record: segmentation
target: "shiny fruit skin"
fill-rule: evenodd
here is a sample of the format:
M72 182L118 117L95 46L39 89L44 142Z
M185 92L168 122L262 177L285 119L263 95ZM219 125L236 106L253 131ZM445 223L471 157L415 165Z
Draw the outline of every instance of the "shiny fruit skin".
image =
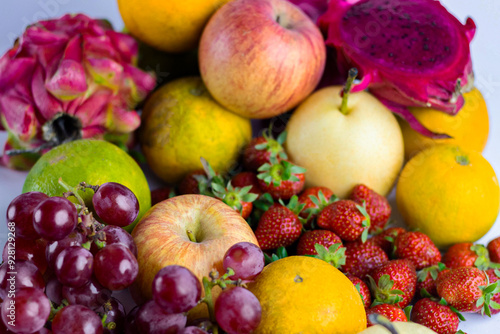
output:
M187 319L185 315L181 313L179 314L169 314L163 311L163 309L152 300L150 300L141 306L137 311L135 317L135 323L140 334L154 334L158 333L171 334L176 334L181 329L185 327Z
M498 216L500 205L500 189L498 179L493 169L487 160L479 153L451 145L441 145L432 147L420 152L407 162L400 175L396 189L396 204L409 229L416 229L429 236L436 246L441 249L445 249L456 243L465 242L475 242L489 231Z
M369 308L366 312L367 318L370 314L375 313L383 315L391 321L406 322L408 321L404 312L401 308L395 305L389 304L381 304ZM374 326L368 319L368 327Z
M53 333L60 334L103 334L103 328L101 320L95 312L84 306L80 305L68 305L56 313L52 321L52 329Z
M231 287L222 291L215 302L214 312L216 320L220 327L229 334L248 334L253 332L259 324L261 319L262 309L258 299L248 290L242 287Z
M253 282L248 284L249 290L256 295L262 305L262 317L260 325L256 330L255 334L311 332L320 332L326 328L338 328L339 332L352 333L357 333L366 328L366 319L364 306L358 292L350 280L342 273L333 266L322 260L304 256L291 256L276 261L266 266ZM286 295L281 291L287 291Z
M107 224L123 227L132 224L137 217L139 212L139 203L137 198L131 190L123 185L115 182L107 182L99 186L99 187L92 198L92 202L97 215L103 221Z
M12 200L7 209L6 216L8 223L13 223L15 227L16 236L22 238L31 240L40 238L33 225L33 211L38 204L49 197L45 194L40 192L28 192L18 196Z
M154 277L152 287L153 300L161 307L163 311L169 314L186 312L197 305L201 297L201 285L197 277L188 269L184 267L176 265L172 265L162 268Z
M127 247L121 244L111 244L100 250L94 257L94 273L100 283L105 287L111 290L121 290L131 285L136 278L139 270L137 260Z
M25 287L18 290L12 298L6 298L3 302L1 308L1 317L3 322L8 329L18 333L26 332L27 333L32 333L41 329L45 324L50 314L51 308L50 301L41 290L30 287ZM14 311L14 320L8 316L12 314L12 308ZM9 323L12 321L14 326Z
M223 267L226 273L228 268L230 268L236 273L228 278L234 280L240 279L245 280L251 280L261 272L264 267L265 262L264 255L260 247L252 243L246 242L241 242L233 245L227 250L223 258Z
M61 240L70 234L76 226L77 222L77 208L68 199L61 197L51 197L39 203L33 213L33 225L38 234L46 240L53 241Z

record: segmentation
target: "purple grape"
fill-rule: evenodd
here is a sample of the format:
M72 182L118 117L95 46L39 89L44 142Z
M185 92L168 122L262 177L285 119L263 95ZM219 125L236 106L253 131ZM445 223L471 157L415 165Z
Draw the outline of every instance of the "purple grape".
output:
M61 240L70 234L76 226L77 222L77 210L74 204L67 199L62 197L51 197L39 203L35 209L33 215L33 224L36 231L40 236L50 241Z
M256 296L248 290L242 287L231 287L222 291L215 302L214 311L216 320L220 327L229 334L244 334L253 332L259 326L262 311L260 303Z
M140 307L136 314L135 322L140 334L175 334L186 326L187 319L183 313L173 314L169 314L165 312L151 299Z
M94 273L99 282L105 287L111 290L121 290L131 285L135 280L138 274L138 264L137 260L129 249L125 246L121 244L111 244L101 249L94 257Z
M229 267L234 270L235 274L229 277L230 279L235 280L239 279L246 280L251 280L263 270L265 262L264 255L260 247L252 243L246 242L239 242L230 247L226 252L223 258L223 267L226 272Z
M99 283L95 277L92 277L88 283L80 287L74 287L62 286L62 295L68 302L71 305L77 304L82 305L94 310L97 310L101 308L103 304L109 300L111 296L111 291L105 288Z
M76 231L72 231L69 235L62 239L57 241L53 241L47 244L45 251L45 256L48 264L50 268L54 268L56 259L60 252L64 249L68 247L75 246L81 246L84 241L84 236Z
M58 279L63 285L75 287L79 287L87 283L92 275L93 271L93 256L90 251L80 246L72 246L62 250L57 257L55 263L54 271Z
M196 306L201 297L201 285L197 277L189 270L183 266L175 265L171 265L163 268L155 275L152 285L152 290L153 298L158 305L167 313L180 313L189 311L192 307Z
M1 317L3 322L8 329L16 333L33 333L43 328L50 314L51 308L50 301L45 295L42 290L30 287L25 287L18 290L12 298L8 297L3 301L1 308Z
M40 238L40 236L35 229L33 223L33 213L36 206L45 199L50 198L46 194L39 192L28 192L18 196L12 200L7 209L7 225L12 233L11 227L15 228L16 237L32 240Z
M63 286L55 276L52 276L52 277L48 279L45 288L45 293L51 302L52 302L57 305L61 304L63 299L64 299L62 292Z
M111 225L108 225L98 232L102 232L104 235L104 239L101 241L105 241L106 245L109 245L119 243L124 245L129 248L136 258L137 256L137 247L130 233L126 232L123 228Z
M125 330L125 334L141 334L138 329L135 319L136 321L136 317L137 311L141 308L139 307L141 306L137 305L128 313L125 319L125 326L124 324Z
M103 328L101 319L95 312L84 306L80 305L69 305L57 312L52 321L52 330L54 334L103 334Z
M108 182L101 185L93 196L92 201L95 211L100 219L107 224L123 227L129 225L137 218L139 211L139 203L137 198L130 189L118 183L112 182Z
M104 334L119 334L123 333L124 329L125 321L125 310L122 304L115 298L111 298L102 306L103 312L106 316L106 321L104 325Z
M8 262L9 260L22 261L30 261L34 263L38 268L42 274L46 271L47 267L47 261L45 255L45 251L47 243L46 239L28 240L21 238L15 238L14 243L7 242L4 247L2 257L3 262Z
M10 291L15 291L18 289L28 287L32 287L43 291L45 287L45 283L42 275L36 266L31 261L18 261L13 264L3 263L0 267L0 298L3 299L8 295Z
M179 331L177 334L208 334L208 332L198 327L194 326L189 326Z

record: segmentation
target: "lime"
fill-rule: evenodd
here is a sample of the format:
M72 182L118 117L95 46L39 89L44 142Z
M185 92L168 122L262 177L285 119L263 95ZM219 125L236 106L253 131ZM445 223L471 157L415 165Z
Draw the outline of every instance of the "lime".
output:
M108 182L116 182L128 187L137 196L140 207L138 218L124 229L130 232L142 216L151 206L150 190L145 175L137 163L124 151L115 145L105 141L84 139L63 144L54 148L40 158L29 172L23 186L23 192L38 191L45 193L50 196L61 196L65 190L58 182L59 178L69 185L74 187L83 181L92 185L98 185ZM93 190L88 189L84 192L79 191L87 206L92 209L92 200ZM77 202L74 197L70 197L71 201Z

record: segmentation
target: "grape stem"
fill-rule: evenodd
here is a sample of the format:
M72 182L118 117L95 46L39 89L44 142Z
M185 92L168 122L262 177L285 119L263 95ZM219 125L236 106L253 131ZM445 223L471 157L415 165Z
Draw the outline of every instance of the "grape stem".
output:
M212 330L213 334L218 334L218 326L215 318L214 309L214 302L212 294L212 288L217 284L213 284L215 283L210 281L207 277L203 277L203 286L205 293L205 297L200 301L206 303L208 309L210 321L211 321L213 326Z
M215 270L211 271L209 275L210 279L207 277L203 277L202 281L205 294L205 297L200 300L200 304L202 302L206 303L208 309L210 321L212 322L213 326L212 330L214 334L218 334L218 327L217 322L215 318L214 306L214 300L212 294L212 289L218 285L223 289L227 289L227 285L236 285L240 286L242 283L241 279L235 280L231 280L227 278L235 274L234 270L231 268L227 268L227 272L223 276L219 278L219 273Z
M74 196L78 201L82 207L82 211L86 209L86 207L85 203L83 199L78 193L79 187L73 187L68 184L61 179L63 178L59 178L58 183L67 191L62 195L66 198L70 196Z

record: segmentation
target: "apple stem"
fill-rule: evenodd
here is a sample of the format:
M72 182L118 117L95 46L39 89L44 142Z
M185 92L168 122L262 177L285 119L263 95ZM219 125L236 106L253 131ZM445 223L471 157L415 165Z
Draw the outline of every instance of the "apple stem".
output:
M341 113L347 116L348 112L347 107L348 97L351 91L353 82L358 74L358 72L357 68L351 68L348 73L348 76L347 81L342 92L342 103L340 109Z
M191 242L195 242L196 243L197 241L194 234L191 230L187 230L186 232L187 232L188 237Z

